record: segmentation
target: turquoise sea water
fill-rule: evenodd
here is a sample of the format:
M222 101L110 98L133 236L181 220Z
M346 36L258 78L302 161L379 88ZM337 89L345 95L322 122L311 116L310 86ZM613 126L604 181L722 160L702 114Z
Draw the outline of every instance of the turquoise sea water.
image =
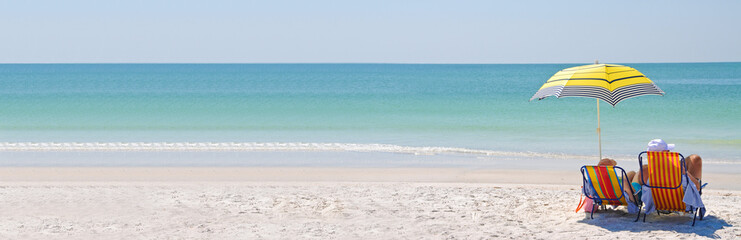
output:
M411 152L424 152L424 147L461 148L487 157L498 154L523 158L561 155L595 157L598 153L596 131L596 100L583 98L550 98L534 102L527 101L549 77L561 69L579 64L451 65L417 64L1 64L0 72L0 142L6 145L17 143L138 143L169 142L212 143L250 142L249 149L264 143L338 144L338 149L314 148L310 151L357 152L343 144L360 144L363 152L405 152L397 148L412 148ZM633 160L651 138L661 138L676 145L679 152L700 154L712 163L741 164L741 63L672 63L668 64L625 64L640 70L666 92L666 96L642 96L626 100L613 107L603 102L601 106L602 147L604 156ZM293 145L279 148L255 148L264 152L290 152Z

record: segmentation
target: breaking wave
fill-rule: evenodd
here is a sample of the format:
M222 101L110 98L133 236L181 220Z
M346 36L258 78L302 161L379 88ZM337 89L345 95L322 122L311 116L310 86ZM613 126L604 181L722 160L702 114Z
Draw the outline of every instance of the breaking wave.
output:
M277 142L0 142L0 152L349 152L392 153L422 155L455 154L462 154L471 155L483 159L489 157L502 157L540 159L576 159L593 160L596 156L557 153L517 152L475 149L455 147L428 147L404 146L389 144L330 143ZM741 164L741 162L734 161L714 160L705 163L722 164ZM615 156L615 159L622 161L638 161L632 156Z
M0 142L0 151L9 152L40 151L62 151L85 152L90 151L101 152L149 152L172 151L199 152L207 151L212 152L296 152L304 151L309 152L374 152L397 153L420 155L451 154L466 154L486 156L540 157L557 158L564 158L585 157L587 156L559 154L551 154L528 152L512 152L450 147L424 147L404 146L389 144L326 143L278 142Z

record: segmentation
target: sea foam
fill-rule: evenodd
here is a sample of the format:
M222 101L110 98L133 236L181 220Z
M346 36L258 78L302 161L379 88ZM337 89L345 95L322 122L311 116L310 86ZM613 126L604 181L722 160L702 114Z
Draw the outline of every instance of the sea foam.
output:
M594 160L596 156L555 153L521 152L501 151L455 147L417 146L405 146L389 144L371 143L317 143L295 142L0 142L0 152L353 152L409 154L422 156L429 155L458 154L469 155L480 159L495 158L530 159L583 160L587 162ZM733 165L741 165L741 162L718 159L703 161L710 164ZM621 162L637 162L634 156L610 156Z
M452 154L467 154L485 156L541 157L554 158L578 158L586 156L528 152L512 152L450 147L427 147L405 146L386 144L331 143L278 142L0 142L0 151L11 152L43 151L84 152L92 151L99 152L157 152L162 151L195 152L207 151L214 152L294 152L298 151L317 152L379 152L421 155Z

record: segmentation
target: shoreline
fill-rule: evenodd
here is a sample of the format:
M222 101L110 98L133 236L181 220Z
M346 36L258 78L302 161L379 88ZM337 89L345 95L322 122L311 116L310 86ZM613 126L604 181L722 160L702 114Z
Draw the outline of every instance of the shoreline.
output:
M505 184L559 185L582 186L581 175L578 170L571 171L553 170L489 169L454 168L450 167L441 168L393 167L354 167L194 167L0 167L0 184L15 182L161 182L169 183L178 182L333 182L381 182L434 183L482 183ZM708 189L741 191L741 187L736 183L741 182L741 175L724 173L705 172L703 181L709 184Z
M518 150L491 149L471 147L433 145L427 146L416 146L381 143L306 142L137 142L132 142L0 142L0 154L11 156L58 154L107 155L120 154L140 154L144 155L169 154L285 154L297 153L302 154L346 154L350 153L375 154L393 154L415 156L463 156L477 158L543 159L566 160L586 160L591 161L599 157L586 153L551 152L547 151L541 152ZM720 157L713 155L713 150L702 154L706 164L729 166L741 165L741 159L736 155ZM629 154L606 154L602 156L622 161L637 162L636 156L637 152Z
M570 175L565 171L476 169L459 168L375 167L371 168L363 167L0 167L0 182L139 182L143 181L168 182L318 182L418 182L441 183L501 183L524 184L567 184L571 182L580 183L579 176L573 177L563 177ZM529 176L523 178L517 176Z

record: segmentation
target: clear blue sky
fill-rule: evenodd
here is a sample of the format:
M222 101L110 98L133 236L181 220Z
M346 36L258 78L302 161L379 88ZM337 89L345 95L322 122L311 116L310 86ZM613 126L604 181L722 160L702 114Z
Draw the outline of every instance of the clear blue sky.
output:
M165 62L314 63L318 62L413 63L590 63L597 59L603 62L629 63L634 62L688 62L741 61L741 1L495 1L491 0L471 1L338 0L188 1L135 0L125 1L83 0L49 1L0 1L0 63L75 62Z

